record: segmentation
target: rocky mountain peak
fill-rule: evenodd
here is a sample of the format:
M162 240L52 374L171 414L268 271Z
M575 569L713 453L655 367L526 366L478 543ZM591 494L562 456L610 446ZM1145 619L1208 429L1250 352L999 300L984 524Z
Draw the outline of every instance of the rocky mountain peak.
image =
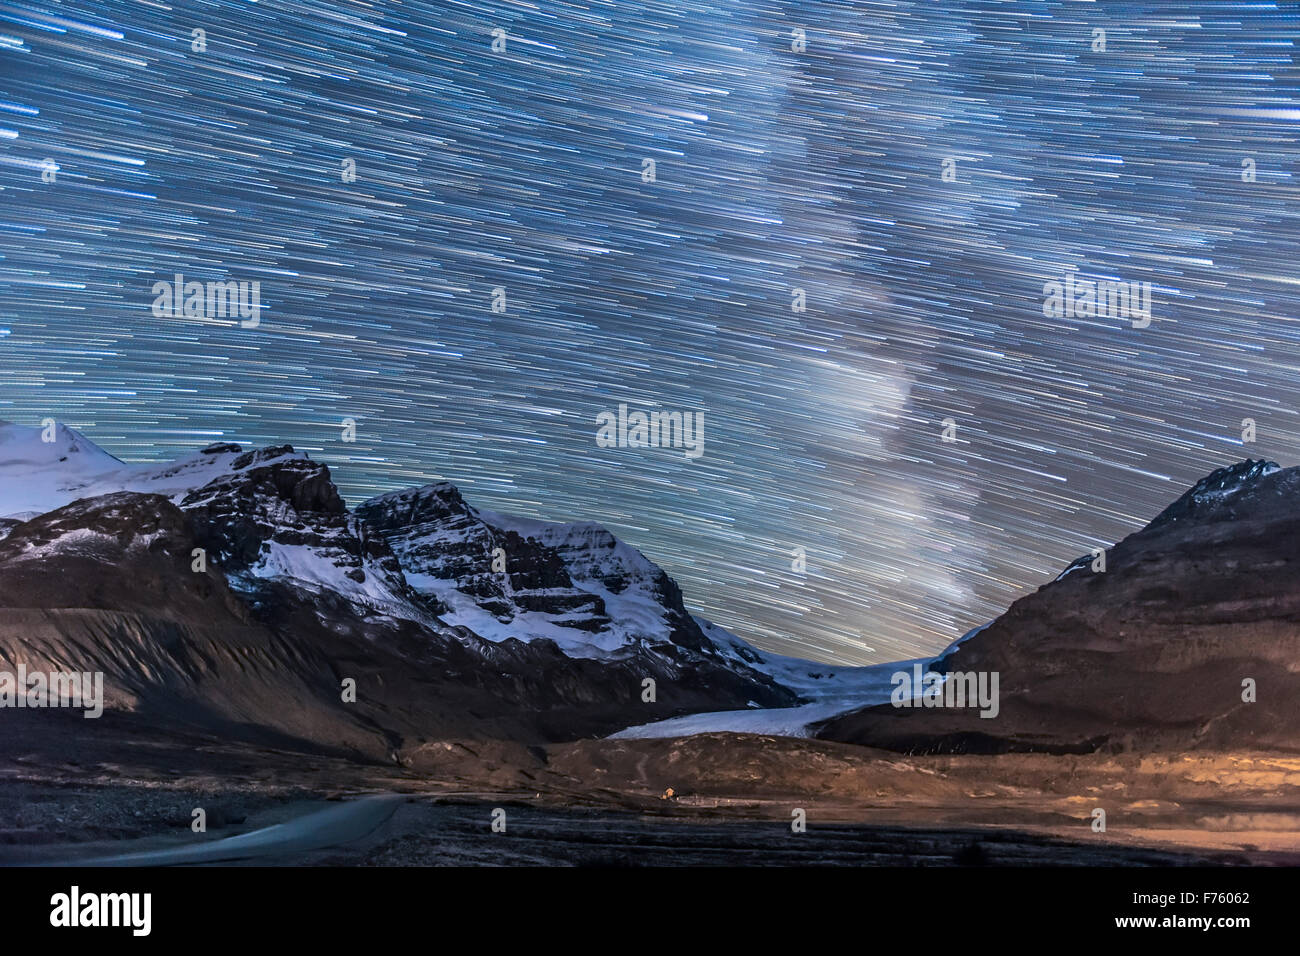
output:
M443 481L389 493L371 498L358 506L357 513L376 529L387 530L432 522L443 522L457 516L469 517L471 509L453 483Z
M1183 521L1232 516L1233 512L1230 506L1235 498L1243 493L1259 489L1262 480L1283 471L1275 461L1247 459L1219 469L1201 479L1178 499L1163 511L1147 526L1148 530Z

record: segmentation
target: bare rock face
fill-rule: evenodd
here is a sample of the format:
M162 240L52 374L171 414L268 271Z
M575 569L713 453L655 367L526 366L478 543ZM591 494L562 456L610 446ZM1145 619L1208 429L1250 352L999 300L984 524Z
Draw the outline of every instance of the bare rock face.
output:
M1249 460L1209 475L1146 526L1106 552L1104 570L1094 570L1092 555L1072 563L1058 579L1014 603L1003 616L941 658L934 666L945 673L998 672L1000 688L999 715L983 719L975 709L876 706L826 722L818 733L824 738L912 752L1088 751L1146 749L1300 749L1300 469Z
M229 471L183 497L178 504L194 526L198 538L210 549L214 560L230 574L254 578L299 571L305 581L329 586L331 569L357 586L373 582L372 595L377 601L411 599L399 563L386 543L350 515L325 465L294 455L291 446L280 446L248 452L235 459Z
M504 626L513 623L521 610L547 615L554 626L589 631L597 631L611 623L600 597L575 588L563 563L554 551L513 531L491 527L464 501L456 487L444 482L382 496L360 504L356 514L399 554L401 566L424 585L417 589L446 608L448 589L463 594Z

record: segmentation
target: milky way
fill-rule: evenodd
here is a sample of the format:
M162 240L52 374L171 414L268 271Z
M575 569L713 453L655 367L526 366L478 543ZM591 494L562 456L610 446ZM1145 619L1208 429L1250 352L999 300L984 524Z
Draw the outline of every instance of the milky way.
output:
M1297 357L1300 84L1296 6L1270 3L892 2L181 3L80 1L0 6L0 416L29 424L54 416L125 459L165 459L214 441L291 444L328 463L349 500L436 479L453 480L473 504L536 517L598 520L670 570L697 611L768 648L826 660L862 662L928 653L995 615L1079 555L1137 529L1208 470L1245 457L1300 459ZM596 446L596 416L621 405L703 413L705 452ZM197 281L259 281L261 322L154 314L154 284L178 273ZM1045 315L1043 286L1067 275L1151 284L1151 324L1116 315Z

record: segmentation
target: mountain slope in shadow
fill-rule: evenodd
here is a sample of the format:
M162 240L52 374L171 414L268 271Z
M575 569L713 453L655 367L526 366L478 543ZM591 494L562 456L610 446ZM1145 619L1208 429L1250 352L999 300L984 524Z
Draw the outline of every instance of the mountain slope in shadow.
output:
M1092 555L1076 560L1056 580L1014 603L1005 614L943 655L934 666L942 673L998 672L1000 688L998 716L984 719L975 708L875 706L823 722L819 737L909 752L1058 752L1213 749L1300 750L1300 468L1281 469L1275 463L1248 460L1208 475L1145 527L1106 551L1104 569L1094 571Z

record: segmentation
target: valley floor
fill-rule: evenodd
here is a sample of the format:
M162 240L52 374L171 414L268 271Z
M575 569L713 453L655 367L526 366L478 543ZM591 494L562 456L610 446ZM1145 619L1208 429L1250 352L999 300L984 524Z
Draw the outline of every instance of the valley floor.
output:
M407 796L394 798L389 808L382 797L347 802L298 801L254 812L242 826L225 827L201 839L180 831L136 839L73 845L58 844L0 854L5 863L108 866L181 864L371 866L1005 866L1034 865L1091 866L1166 866L1244 863L1240 857L1213 853L1184 853L1104 843L1070 842L1038 834L986 828L897 827L842 823L812 824L806 833L794 834L784 823L748 821L690 814L654 815L591 808L567 810L525 806L505 801L507 831L495 834L489 826L495 803ZM360 836L321 829L315 841L324 845L292 845L316 819L368 804L381 810L382 819L362 821L367 831ZM291 834L285 846L270 843L280 829ZM229 830L252 831L252 837L224 835Z
M433 742L401 752L392 766L139 730L85 752L46 747L14 735L0 742L0 863L22 865L146 853L132 862L388 865L988 865L1300 864L1300 757L1273 754L908 756L822 741L730 734L659 740L590 740L544 748L489 741ZM193 848L278 824L282 829L194 855ZM403 794L365 810L339 807L368 794ZM196 806L206 811L208 832L194 835L190 826ZM492 832L492 811L505 809L506 833ZM806 813L807 833L791 833L794 811ZM1107 832L1093 832L1092 813L1106 810Z

